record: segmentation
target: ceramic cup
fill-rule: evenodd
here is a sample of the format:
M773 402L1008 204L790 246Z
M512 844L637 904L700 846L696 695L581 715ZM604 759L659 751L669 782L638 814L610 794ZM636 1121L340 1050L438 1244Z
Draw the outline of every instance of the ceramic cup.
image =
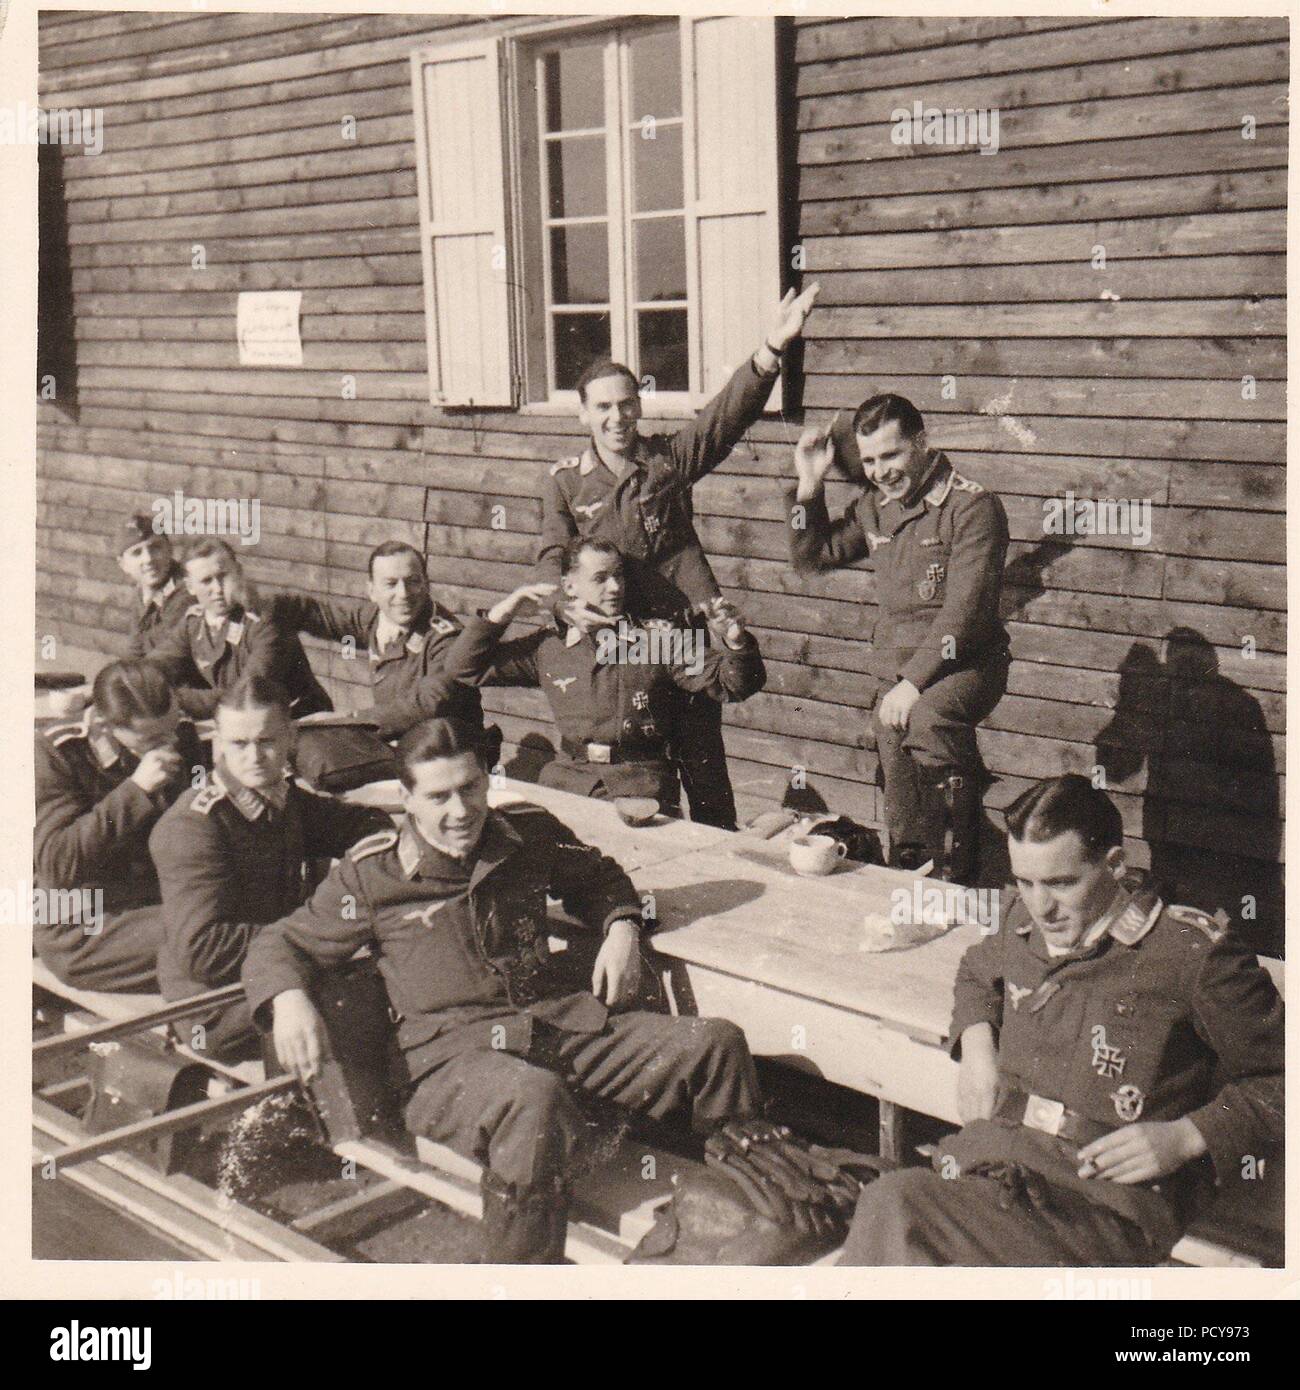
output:
M832 872L847 853L847 847L830 836L813 834L796 837L791 841L789 851L789 862L794 871L803 876L823 876Z

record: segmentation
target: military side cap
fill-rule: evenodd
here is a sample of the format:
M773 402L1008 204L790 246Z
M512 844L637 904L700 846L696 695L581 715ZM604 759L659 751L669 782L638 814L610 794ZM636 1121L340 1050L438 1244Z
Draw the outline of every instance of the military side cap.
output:
M154 519L150 513L145 511L136 511L127 516L117 527L118 544L117 549L119 554L140 543L151 539L160 533L154 528Z

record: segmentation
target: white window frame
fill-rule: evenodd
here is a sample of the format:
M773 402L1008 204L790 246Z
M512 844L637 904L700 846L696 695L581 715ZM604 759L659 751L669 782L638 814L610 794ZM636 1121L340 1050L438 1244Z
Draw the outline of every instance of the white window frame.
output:
M606 207L602 219L608 226L611 356L642 372L633 336L635 313L642 303L633 299L634 270L631 231L633 222L668 216L681 217L684 234L683 254L687 269L685 298L658 305L686 310L688 389L654 392L652 414L691 415L699 403L691 385L697 379L698 301L694 277L689 273L692 225L686 204L692 141L687 139L685 111L677 117L657 119L655 126L682 130L682 202L678 209L638 214L631 205L633 123L631 109L630 55L625 36L637 29L670 27L680 36L680 20L648 15L642 23L629 24L626 19L570 25L556 33L550 26L540 35L511 35L513 92L536 87L529 114L533 126L521 142L517 128L514 149L522 158L537 160L522 189L515 220L521 240L535 235L541 244L542 296L531 317L521 312L521 331L542 341L528 345L524 411L573 415L580 404L576 390L553 388L554 362L550 227L570 221L550 218L545 195L547 176L544 90L539 75L546 52L559 46L559 41L595 31L604 34L603 64ZM533 81L520 88L516 82L526 64ZM573 306L576 312L598 312L601 305ZM544 371L544 382L533 379ZM683 73L683 107L686 98Z
M783 283L774 20L648 15L645 26L675 19L681 52L683 202L688 350L688 391L658 391L646 403L647 415L690 417L757 343ZM431 400L435 407L504 410L522 414L573 415L578 403L576 391L552 391L550 308L538 286L549 285L550 239L541 195L543 114L535 61L548 43L587 33L608 35L616 82L606 82L606 138L618 151L607 150L607 215L618 218L618 235L610 237L611 302L611 353L629 360L631 323L630 221L622 201L631 195L630 98L626 46L615 37L632 30L641 16L588 16L527 21L501 20L476 28L473 39L425 45L412 53L412 64L445 62L455 48L496 45L493 71L500 71L498 122L487 157L499 159L504 267L490 271L504 297L487 322L510 361L476 401L476 387L448 386L434 374L436 344L456 341L458 318L433 288L428 244L423 247ZM724 101L732 49L726 25L767 23L773 27L758 34L756 54L772 74L772 83L741 84L742 103ZM712 280L728 286L727 269L740 249L754 267L743 316L719 318L723 296L713 297ZM430 178L421 85L415 91L422 241L428 242ZM736 187L727 159L737 140L748 146L755 178ZM768 410L780 410L781 383L777 384ZM700 159L713 169L703 186ZM616 100L621 104L614 120L608 108ZM740 47L750 43L739 30ZM697 75L708 84L696 90Z

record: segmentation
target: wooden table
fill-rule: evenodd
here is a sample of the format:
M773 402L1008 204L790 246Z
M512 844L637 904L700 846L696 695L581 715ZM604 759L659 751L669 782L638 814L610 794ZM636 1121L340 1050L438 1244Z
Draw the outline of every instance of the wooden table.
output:
M525 799L547 807L577 834L618 860L641 891L652 894L660 927L652 942L665 966L670 990L679 1011L728 1018L743 1029L755 1054L772 1057L879 1099L884 1150L896 1158L898 1106L957 1123L956 1066L944 1048L957 966L963 952L978 936L978 927L962 925L923 945L887 952L867 951L865 923L888 920L894 892L912 893L916 876L879 867L847 866L824 878L802 878L789 869L782 842L664 818L645 828L626 827L612 804L511 780L489 793L494 806ZM391 809L396 805L395 784L376 784L347 796Z

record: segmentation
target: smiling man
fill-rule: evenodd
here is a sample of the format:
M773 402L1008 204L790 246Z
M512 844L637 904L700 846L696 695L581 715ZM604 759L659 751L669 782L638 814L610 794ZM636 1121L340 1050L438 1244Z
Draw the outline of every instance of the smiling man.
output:
M628 366L604 358L591 364L577 383L580 421L591 439L584 453L551 466L543 488L542 530L537 569L539 580L559 585L565 547L577 536L611 542L625 558L630 604L640 616L704 630L706 618L716 615L723 596L694 527L692 492L695 485L718 466L762 413L781 369L781 354L800 335L820 289L814 284L797 296L792 288L778 305L763 344L740 364L724 387L693 420L674 433L642 434L638 426L642 413L641 384ZM735 829L736 809L726 765L720 706L705 696L682 696L677 720L676 753L693 820Z
M445 678L443 668L447 653L461 627L454 615L432 599L423 556L405 541L386 541L377 546L369 556L366 598L354 600L321 597L292 592L275 593L268 606L269 617L284 627L339 644L350 643L349 652L366 651L373 706L361 712L376 723L383 738L397 738L423 719L446 715L481 723L481 704L475 691Z
M1009 663L1008 640L998 612L1009 529L1001 500L957 472L944 454L929 447L921 413L904 397L886 394L870 397L856 411L851 430L867 487L838 520L829 519L823 485L836 453L831 426L805 431L794 453L797 488L789 495L791 560L799 573L815 573L867 560L875 570L878 611L868 669L874 682L874 733L884 781L885 814L892 866L911 869L932 858L943 877L966 883L975 877L979 826L978 758L975 730L1005 692Z
M265 618L252 607L251 587L234 552L224 540L210 537L195 541L185 550L183 563L186 587L193 601L181 622L153 647L148 659L159 666L173 685L182 709L193 718L211 717L223 693L245 677L258 676L281 683L288 695L293 718L331 710L333 704L315 677L296 633L274 618Z
M949 1043L960 1058L958 1105L964 1127L937 1150L932 1168L890 1173L861 1196L841 1263L865 1265L1146 1265L1165 1260L1209 1186L1240 1181L1245 1160L1259 1161L1276 1147L1283 1130L1283 1006L1269 975L1231 931L1194 908L1165 905L1147 884L1126 879L1121 820L1115 804L1080 775L1047 778L1024 793L1007 812L1010 860L1020 898L1003 917L1003 929L969 948L959 968Z
M118 529L119 567L137 589L140 604L131 638L130 657L143 658L183 619L192 601L184 582L184 572L175 559L169 535L155 531L150 513L140 511L129 515Z
M305 1080L318 1073L325 1047L324 1027L308 992L319 969L345 962L364 944L376 948L412 1087L405 1110L407 1126L482 1163L483 1233L489 1262L548 1263L563 1259L570 1171L590 1129L574 1097L575 1090L658 1119L680 1114L705 1133L726 1119L755 1115L760 1101L754 1067L741 1032L728 1022L616 1010L636 997L640 978L641 904L621 867L536 805L520 804L490 811L481 732L462 721L435 719L410 729L398 746L405 817L400 826L357 843L302 908L265 929L253 941L242 976L258 1026L272 1030L279 1060ZM548 895L603 939L587 989L576 988L564 954L549 951Z
M448 658L448 667L459 679L493 685L539 687L545 695L560 736L560 753L540 770L540 783L594 797L651 797L668 811L675 801L677 776L671 755L684 694L724 702L741 702L762 688L767 676L756 641L734 617L714 619L710 625L711 644L700 630L670 628L627 616L624 561L610 542L578 538L567 546L562 566L562 587L566 598L589 616L583 626L552 625L510 641L500 640L508 624L530 603L543 603L551 593L550 584L524 586L496 604L484 617L471 618ZM725 761L711 773L719 783L727 780Z

